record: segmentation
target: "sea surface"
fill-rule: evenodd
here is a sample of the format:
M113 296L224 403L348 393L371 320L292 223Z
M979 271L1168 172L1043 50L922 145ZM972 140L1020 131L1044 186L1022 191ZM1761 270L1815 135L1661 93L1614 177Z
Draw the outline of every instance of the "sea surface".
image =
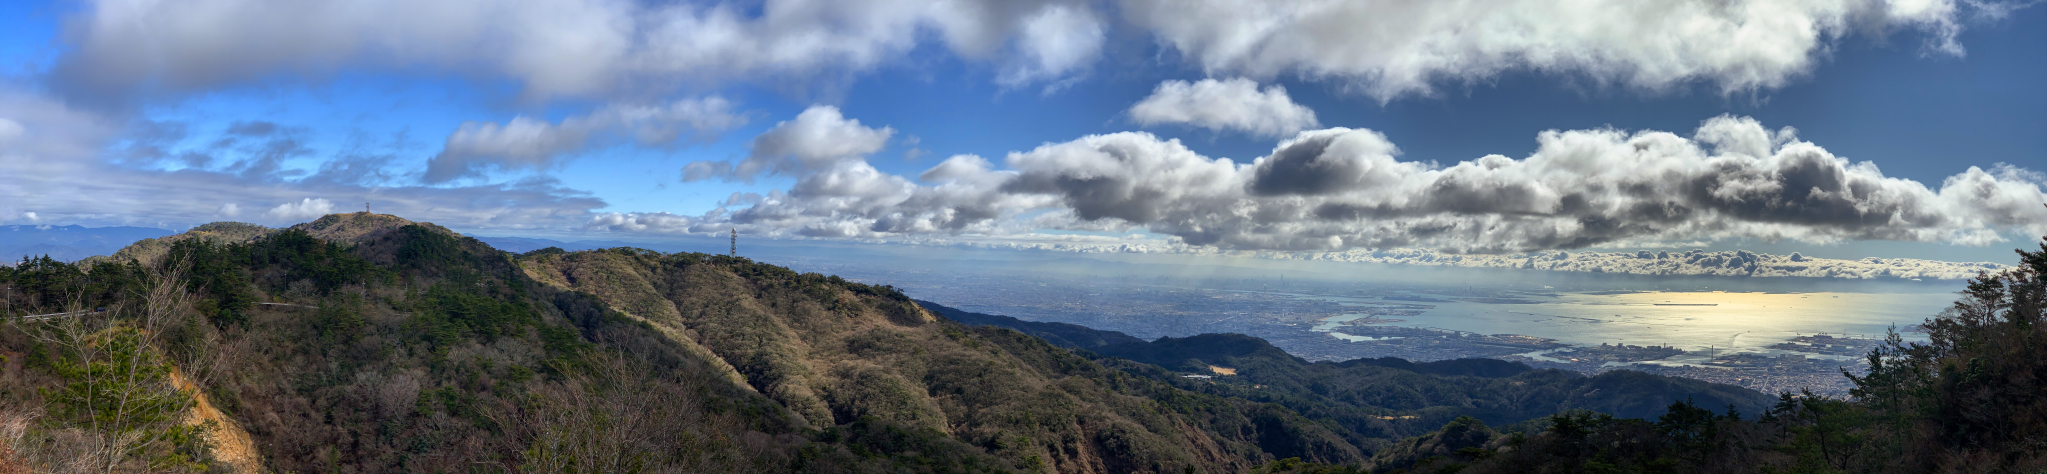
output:
M1609 343L1674 346L1694 353L1656 362L1671 364L1701 363L1713 356L1740 353L1778 354L1784 352L1767 348L1798 336L1819 334L1881 339L1893 325L1906 340L1925 339L1911 328L1951 305L1957 296L1950 293L1778 293L1714 292L1638 292L1618 294L1570 293L1527 297L1535 303L1509 304L1458 301L1440 302L1391 301L1375 298L1293 295L1361 306L1391 304L1432 306L1417 316L1401 316L1390 325L1495 334L1515 334L1545 338L1579 346ZM1363 315L1347 315L1328 319L1314 329L1347 340L1367 340L1344 333L1340 323Z

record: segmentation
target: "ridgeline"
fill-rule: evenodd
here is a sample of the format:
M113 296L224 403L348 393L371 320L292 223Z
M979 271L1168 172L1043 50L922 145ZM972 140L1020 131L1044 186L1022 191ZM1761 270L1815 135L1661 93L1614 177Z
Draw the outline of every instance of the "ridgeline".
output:
M8 317L0 327L0 472L68 470L287 472L1198 472L1583 471L1594 467L1663 472L1820 468L1861 471L1953 466L2039 466L2035 419L1960 411L1961 428L1926 420L1958 400L1991 400L1995 409L2039 408L2038 398L2006 398L1985 380L2039 372L2038 343L1994 345L1996 351L2032 351L2030 359L1969 362L1951 376L1941 361L1990 346L1935 350L1894 343L1852 400L1764 395L1737 387L1622 371L1592 377L1484 359L1415 363L1393 358L1307 363L1248 335L1207 335L1146 341L1109 331L965 312L911 299L894 288L795 271L731 256L618 248L572 252L550 247L513 255L434 225L357 212L281 229L218 222L73 264L37 258L0 271ZM2001 307L2038 306L2038 270L1999 286ZM2008 309L1940 333L2033 341L1994 324ZM1926 433L1954 433L1971 445L1915 445ZM1917 387L1936 382L1971 390L1951 400ZM1902 453L1906 468L1879 467L1885 452ZM28 322L15 315L74 314Z

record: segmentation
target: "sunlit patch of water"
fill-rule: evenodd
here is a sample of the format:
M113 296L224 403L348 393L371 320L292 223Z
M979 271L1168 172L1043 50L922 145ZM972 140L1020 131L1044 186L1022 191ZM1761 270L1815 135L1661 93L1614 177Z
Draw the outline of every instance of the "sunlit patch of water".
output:
M1637 292L1614 294L1559 293L1530 304L1498 304L1457 301L1429 302L1434 307L1392 325L1443 329L1490 334L1518 334L1552 339L1576 345L1611 343L1678 346L1690 353L1653 362L1663 364L1699 364L1718 356L1746 353L1771 355L1800 354L1814 359L1849 360L1857 357L1795 352L1769 348L1801 335L1830 334L1840 337L1881 338L1894 324L1908 341L1924 337L1904 329L1936 314L1951 303L1955 295L1944 293L1893 294L1717 292ZM1313 329L1349 341L1370 340L1331 331L1366 314L1347 314L1322 320ZM1353 304L1377 300L1355 297L1299 296ZM1538 351L1523 355L1543 361L1550 351Z

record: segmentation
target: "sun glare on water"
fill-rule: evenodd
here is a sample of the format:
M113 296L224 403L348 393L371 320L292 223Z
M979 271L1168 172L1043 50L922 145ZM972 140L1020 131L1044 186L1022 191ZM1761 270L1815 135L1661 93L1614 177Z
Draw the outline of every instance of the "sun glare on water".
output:
M1499 304L1458 301L1429 303L1433 308L1396 325L1434 328L1490 334L1516 334L1546 338L1577 345L1611 343L1641 345L1669 345L1703 354L1745 352L1776 353L1767 347L1804 335L1826 334L1849 337L1881 338L1894 324L1906 339L1922 338L1909 327L1936 314L1953 301L1954 295L1943 293L1894 294L1717 292L1643 292L1616 294L1561 293L1532 304ZM1686 362L1681 357L1667 362Z

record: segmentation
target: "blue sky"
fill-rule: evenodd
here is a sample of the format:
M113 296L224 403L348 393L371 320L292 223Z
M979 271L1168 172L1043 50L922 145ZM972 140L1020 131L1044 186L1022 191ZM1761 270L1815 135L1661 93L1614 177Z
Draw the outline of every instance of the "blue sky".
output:
M1406 248L1485 253L1584 249L1742 248L1843 258L1873 256L2002 261L2047 227L2047 210L2013 204L2040 197L2047 145L2047 8L1942 2L1733 2L1725 12L1691 12L1684 2L1591 2L1583 12L1525 6L1477 11L1390 9L1364 2L1304 13L1289 4L1215 2L1181 13L1152 2L993 2L960 12L912 1L659 4L538 0L476 3L456 18L493 18L447 25L401 1L270 5L244 0L104 1L0 4L0 120L0 171L31 179L0 187L0 222L181 227L228 218L278 225L363 205L484 235L700 235L734 227L766 236L937 243L959 242L1325 252ZM1770 188L1809 186L1795 141L1815 146L1849 184L1828 198ZM1722 24L1727 31L1677 32L1651 24L1610 34L1569 24L1644 13ZM1144 119L1134 108L1174 81L1215 91ZM1296 177L1274 150L1282 143L1330 145ZM1775 140L1747 157L1702 137L1705 129ZM1589 178L1572 161L1624 160L1645 175ZM1618 159L1613 151L1656 143L1704 151ZM955 155L979 155L982 165L961 158L955 182L919 177ZM1974 166L1979 193L1948 192L1942 182ZM1522 163L1490 175L1475 161L1493 153ZM1559 130L1568 146L1537 143L1545 130ZM1669 132L1678 143L1641 138L1640 131ZM691 163L714 164L686 181ZM1314 22L1347 20L1336 33ZM766 199L725 202L737 192ZM1671 211L1645 220L1642 208Z

